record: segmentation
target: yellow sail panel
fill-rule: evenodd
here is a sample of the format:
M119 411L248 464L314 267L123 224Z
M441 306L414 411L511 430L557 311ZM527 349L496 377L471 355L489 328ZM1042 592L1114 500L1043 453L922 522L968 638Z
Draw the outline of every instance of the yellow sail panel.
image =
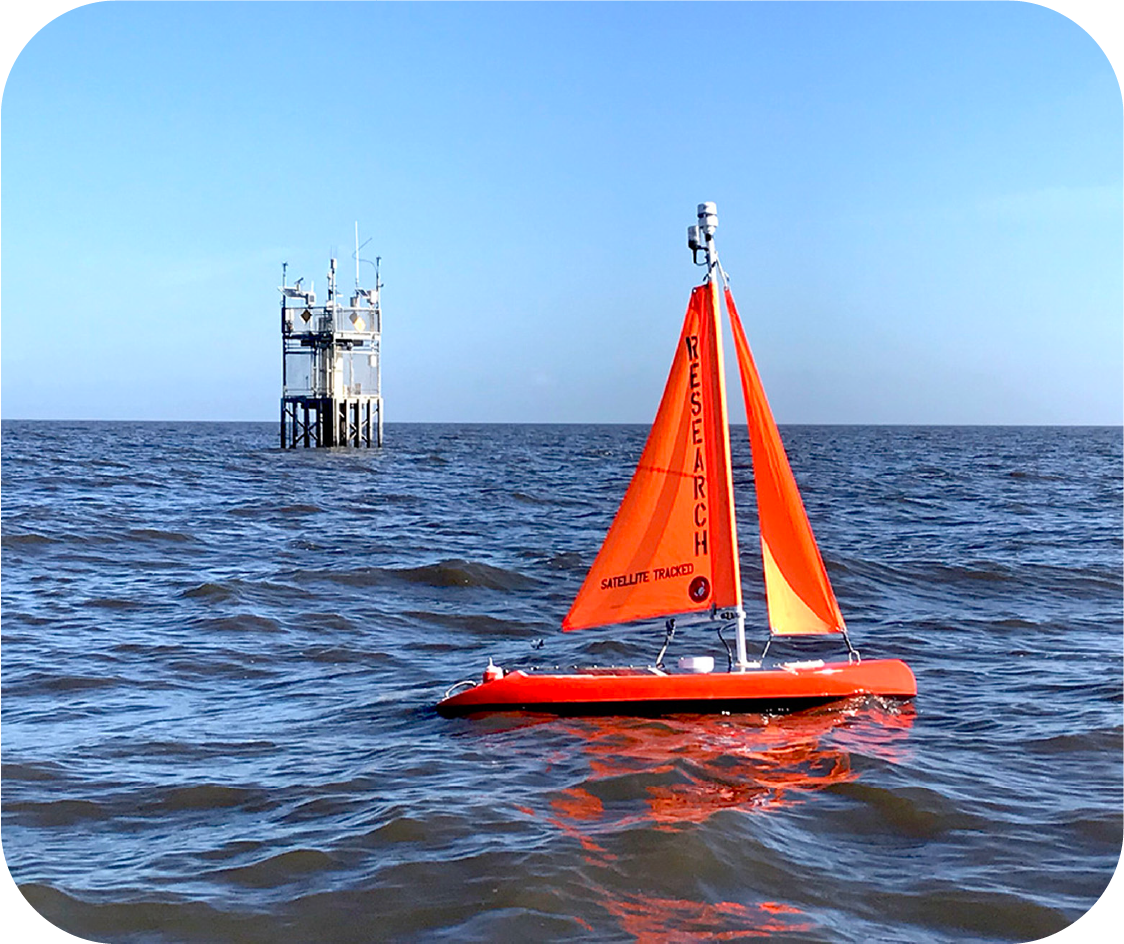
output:
M775 422L767 401L732 295L727 288L725 298L734 339L746 409L756 488L770 629L773 634L819 634L845 631L845 625L829 580Z
M694 289L661 403L636 470L604 542L562 625L564 631L721 607L737 606L741 603L731 479L727 415L715 292L708 284Z
M827 623L809 607L791 586L778 566L767 543L763 539L761 543L769 624L774 634L816 634L833 632L837 628Z

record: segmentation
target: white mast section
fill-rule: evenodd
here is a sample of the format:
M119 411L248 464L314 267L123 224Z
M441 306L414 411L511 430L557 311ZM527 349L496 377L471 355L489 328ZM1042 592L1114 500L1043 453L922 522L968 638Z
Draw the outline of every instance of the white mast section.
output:
M721 324L719 294L718 289L719 277L722 272L714 240L714 235L718 226L716 203L707 202L697 205L698 224L688 228L688 246L695 252L704 248L706 256L707 278L715 312L719 351L721 351ZM735 666L738 671L743 671L752 666L747 657L744 608L739 601L736 611L735 649ZM734 562L740 586L740 560L736 557ZM728 424L723 435L729 436Z

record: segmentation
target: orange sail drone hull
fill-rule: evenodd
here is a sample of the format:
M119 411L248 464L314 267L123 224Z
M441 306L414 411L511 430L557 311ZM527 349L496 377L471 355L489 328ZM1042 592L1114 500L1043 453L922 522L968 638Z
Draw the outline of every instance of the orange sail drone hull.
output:
M667 674L651 669L579 670L571 674L549 674L517 670L445 698L438 706L438 712L450 716L486 711L543 711L558 714L624 714L637 715L802 708L864 694L907 699L916 695L916 683L911 669L901 660L867 660L860 663L793 664L775 669L754 669L743 672Z
M736 653L727 648L730 672L696 671L669 673L660 666L643 669L580 669L566 675L516 671L507 674L490 663L482 684L465 682L451 688L437 708L445 714L522 709L572 713L660 713L804 706L864 694L908 698L917 694L913 672L899 660L861 661L852 646L728 285L724 293L745 403L753 467L770 637L839 637L847 644L846 663L796 662L770 668L747 658L717 280L725 278L712 242L718 219L712 203L699 207L700 227L691 227L689 246L707 251L707 280L693 290L663 395L638 465L602 546L561 625L567 631L659 618L668 620L664 654L678 618L721 620L736 625Z

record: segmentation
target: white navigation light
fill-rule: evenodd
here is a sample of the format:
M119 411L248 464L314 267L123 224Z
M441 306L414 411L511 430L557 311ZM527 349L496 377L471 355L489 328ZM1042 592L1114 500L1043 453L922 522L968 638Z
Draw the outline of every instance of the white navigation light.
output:
M716 206L715 202L705 202L698 205L697 210L700 230L708 237L713 236L718 226L718 220Z
M696 225L690 225L687 230L687 242L689 250L696 251L703 247L700 241L699 227Z

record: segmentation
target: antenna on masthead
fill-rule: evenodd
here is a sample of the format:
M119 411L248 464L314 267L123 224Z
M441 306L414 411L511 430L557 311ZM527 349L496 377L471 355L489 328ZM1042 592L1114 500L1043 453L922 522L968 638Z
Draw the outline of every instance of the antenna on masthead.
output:
M712 270L717 262L717 256L713 241L713 237L718 227L718 222L716 206L715 202L705 202L698 205L697 210L698 225L689 226L687 232L688 247L693 251L693 262L697 265L707 265L708 270ZM706 252L706 262L699 262L698 253L701 249Z

